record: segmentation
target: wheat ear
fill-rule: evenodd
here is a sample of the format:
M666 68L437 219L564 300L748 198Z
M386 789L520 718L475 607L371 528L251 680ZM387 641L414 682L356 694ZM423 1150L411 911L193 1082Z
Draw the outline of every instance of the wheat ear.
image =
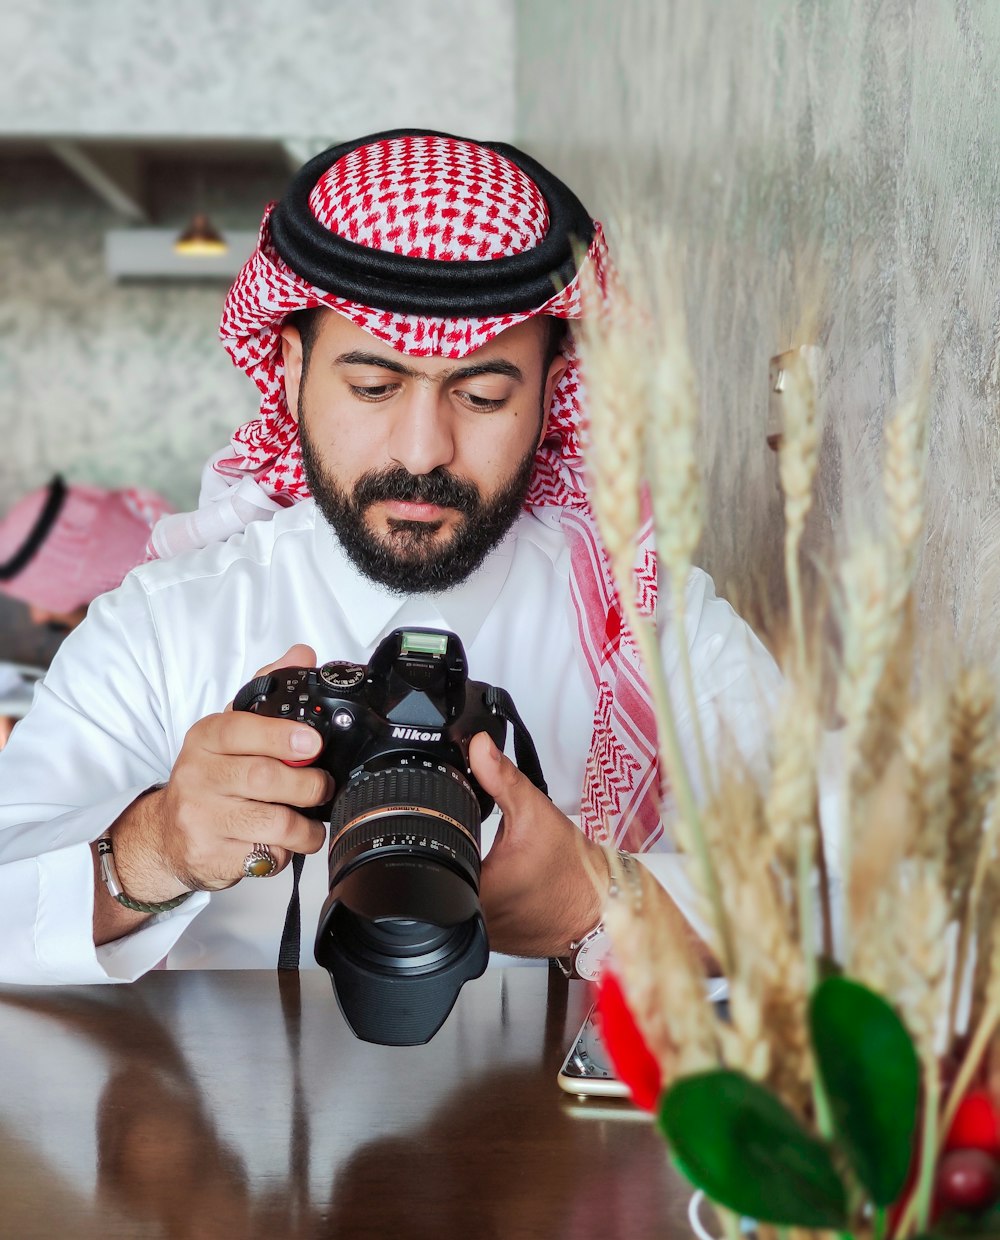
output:
M654 626L641 614L636 602L633 560L638 525L643 427L649 396L641 378L644 370L634 365L636 339L648 338L648 325L623 298L608 308L601 304L593 287L584 283L584 299L594 310L582 320L579 335L590 397L590 437L584 448L592 480L593 508L610 563L624 614L647 674L656 719L660 755L671 780L680 813L691 837L720 941L724 966L731 957L731 934L693 790L679 742L676 723Z
M818 461L819 431L815 388L802 350L795 350L783 376L782 401L782 430L778 451L779 476L784 498L784 565L796 654L796 668L800 678L805 676L807 655L799 557L799 550L807 516L812 504L812 490Z
M695 551L703 528L702 491L695 444L698 419L697 385L689 353L683 316L673 308L665 321L660 356L654 366L650 395L649 458L651 467L647 472L655 525L657 553L661 564L666 568L671 591L672 619L703 786L708 791L711 778L693 679L685 619L685 593Z

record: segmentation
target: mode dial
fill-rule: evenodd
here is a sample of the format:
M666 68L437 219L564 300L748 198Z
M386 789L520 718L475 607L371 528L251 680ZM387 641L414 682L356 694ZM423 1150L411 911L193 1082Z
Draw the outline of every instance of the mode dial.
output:
M320 669L320 677L324 684L339 693L348 693L358 688L364 680L365 668L357 664L339 661L325 663Z

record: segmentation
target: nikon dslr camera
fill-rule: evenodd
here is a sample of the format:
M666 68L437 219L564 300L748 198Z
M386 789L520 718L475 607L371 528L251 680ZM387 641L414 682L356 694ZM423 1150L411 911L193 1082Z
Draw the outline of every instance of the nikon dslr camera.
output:
M518 763L538 787L545 788L533 745L506 691L467 678L465 651L457 635L432 628L395 629L376 649L367 665L334 661L317 668L283 668L256 678L238 692L233 708L310 724L323 734L325 744L315 763L331 773L337 789L331 804L304 813L330 820L329 893L322 910L315 942L315 959L330 972L339 1006L355 1034L366 1041L390 1045L413 1045L428 1042L447 1017L464 982L483 974L490 952L479 898L481 823L495 804L477 783L469 765L469 745L474 734L485 730L502 751L508 722L513 725Z

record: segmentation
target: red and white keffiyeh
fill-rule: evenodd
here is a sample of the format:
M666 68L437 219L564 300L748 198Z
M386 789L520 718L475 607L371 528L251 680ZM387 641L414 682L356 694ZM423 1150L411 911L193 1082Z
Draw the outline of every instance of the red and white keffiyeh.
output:
M563 350L570 362L555 392L545 440L539 450L526 508L557 508L571 551L571 587L583 652L598 691L594 727L582 800L582 825L588 836L639 852L650 848L662 837L660 779L653 708L633 638L627 629L587 496L582 459L583 385L571 342ZM297 432L285 400L279 328L291 312L321 305L335 311L396 350L417 357L464 358L509 327L540 314L574 320L582 315L579 275L532 309L488 317L458 318L395 313L342 298L304 280L283 261L273 243L269 221L277 203L266 210L257 247L227 296L219 333L235 364L252 378L261 392L260 415L235 431L230 452L217 455L213 469L229 484L216 501L230 506L214 536L225 536L252 518L308 497ZM323 228L358 245L401 255L458 262L506 258L539 246L550 224L546 199L526 172L496 150L444 135L387 137L359 146L335 161L317 181L309 197L309 209ZM656 603L656 560L648 527L638 549L637 578L641 608L649 614ZM609 261L602 229L598 223L581 267L590 264L598 288L605 289ZM200 542L174 520L166 544L172 552Z

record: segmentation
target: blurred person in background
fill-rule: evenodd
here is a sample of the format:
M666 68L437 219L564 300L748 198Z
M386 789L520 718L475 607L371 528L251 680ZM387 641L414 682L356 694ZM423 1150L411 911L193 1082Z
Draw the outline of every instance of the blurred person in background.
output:
M139 487L114 490L83 484L68 484L57 474L50 483L27 494L0 520L0 592L26 606L32 623L65 635L84 619L90 603L99 595L120 585L127 572L145 559L152 524L172 510L170 505L157 493ZM0 660L0 701L31 703L32 679L22 667ZM6 742L19 714L0 714L0 749Z

